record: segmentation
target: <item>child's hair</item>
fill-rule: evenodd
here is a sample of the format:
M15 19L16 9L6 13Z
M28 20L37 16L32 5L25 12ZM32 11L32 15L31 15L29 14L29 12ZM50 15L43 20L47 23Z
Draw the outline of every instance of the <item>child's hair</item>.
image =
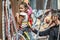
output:
M21 6L19 5L24 5L25 8L28 8L27 4L24 2L22 2L18 5Z

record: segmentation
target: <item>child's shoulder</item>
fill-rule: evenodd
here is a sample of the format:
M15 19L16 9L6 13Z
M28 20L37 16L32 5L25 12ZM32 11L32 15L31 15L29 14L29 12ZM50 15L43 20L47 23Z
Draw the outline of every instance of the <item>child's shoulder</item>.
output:
M20 14L18 12L15 14Z
M16 15L27 15L27 13L26 12L22 12L18 13L17 11Z

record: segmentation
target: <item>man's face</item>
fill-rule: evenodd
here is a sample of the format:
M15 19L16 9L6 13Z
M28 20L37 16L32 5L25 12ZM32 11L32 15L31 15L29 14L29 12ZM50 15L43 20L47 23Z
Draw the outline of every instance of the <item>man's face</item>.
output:
M51 15L49 13L44 19L45 24L46 23L49 23L51 19Z
M55 21L59 18L57 16L53 16L52 19L54 21Z

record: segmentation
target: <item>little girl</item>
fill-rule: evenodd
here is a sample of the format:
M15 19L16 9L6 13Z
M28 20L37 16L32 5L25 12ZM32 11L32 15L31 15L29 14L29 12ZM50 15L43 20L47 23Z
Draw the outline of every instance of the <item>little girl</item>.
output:
M32 13L32 9L29 5L24 2L21 2L19 5L19 13L16 13L16 16L17 22L20 26L22 23L22 19L18 16L22 16L20 14L22 11L23 13L21 14L26 13L28 16L25 18L28 19L29 22L32 26L32 21L30 16ZM25 19L24 18L24 20L25 20Z

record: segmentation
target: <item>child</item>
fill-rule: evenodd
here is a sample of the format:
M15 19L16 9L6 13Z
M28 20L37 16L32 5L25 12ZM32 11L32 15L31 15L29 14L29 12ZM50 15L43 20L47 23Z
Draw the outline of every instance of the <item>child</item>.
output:
M44 36L49 35L49 39L47 40L57 40L58 36L58 33L60 21L58 18L59 18L58 15L54 14L54 16L52 12L52 16L50 17L52 17L52 21L50 27L49 25L50 28L46 30L41 32L40 30L39 35L40 36ZM35 29L31 29L33 32L37 34L38 31ZM47 20L48 20L48 19L47 18Z
M22 29L28 26L28 24L29 26L28 21L31 22L30 17L31 13L32 13L32 9L29 5L24 2L21 2L19 5L19 13L16 13L16 20L17 18L16 22L17 20L17 24L19 32L19 33L23 34L23 31L26 29ZM32 24L33 23L31 23L31 24Z
M17 13L16 12L17 23L21 25L21 23L19 19L19 14L20 13L23 12L27 14L28 16L28 18L27 16L28 20L32 25L31 21L33 20L30 20L30 16L32 12L32 8L27 4L25 2L21 2L19 5L19 13ZM23 14L24 13L22 13L22 14ZM21 19L21 18L20 17L20 19Z

